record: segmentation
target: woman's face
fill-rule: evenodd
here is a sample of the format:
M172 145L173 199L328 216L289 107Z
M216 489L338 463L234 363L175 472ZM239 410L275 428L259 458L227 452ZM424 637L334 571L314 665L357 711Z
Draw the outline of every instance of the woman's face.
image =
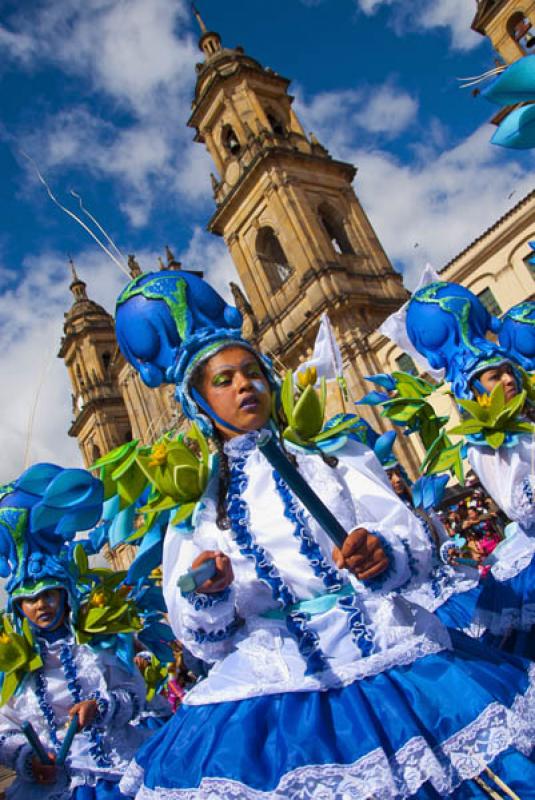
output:
M479 375L478 379L483 387L490 393L498 383L502 384L506 401L511 400L518 392L515 377L511 365L504 364L498 367L486 370Z
M60 608L61 600L61 589L47 589L34 597L22 599L20 604L22 610L28 619L35 625L41 628L47 628L53 621L57 615ZM60 626L64 619L65 614L63 613L58 620L54 629Z
M271 391L267 380L254 354L243 348L236 346L225 348L208 360L203 371L199 389L202 396L221 419L229 422L244 432L261 429L268 422L271 412ZM233 438L238 434L214 422L225 438Z

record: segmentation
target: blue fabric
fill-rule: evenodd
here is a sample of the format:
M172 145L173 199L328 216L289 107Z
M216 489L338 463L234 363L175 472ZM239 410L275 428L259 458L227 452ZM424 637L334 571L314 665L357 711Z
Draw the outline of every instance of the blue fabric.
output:
M114 782L107 780L99 780L95 787L87 786L79 786L75 788L71 796L71 800L130 800L128 797L120 792L118 782Z
M520 612L523 606L535 605L535 555L529 565L514 577L507 581L497 581L490 573L481 583L481 590L476 609L476 620L479 615L483 623L490 613L499 616L504 609L515 609Z
M469 591L452 595L441 607L435 610L435 614L446 627L461 630L469 628L472 625L477 604L479 598L483 587L481 582Z
M198 706L182 705L167 725L142 746L135 759L144 770L144 780L147 787L197 788L203 777L231 778L263 791L273 791L285 774L302 766L313 764L350 764L379 747L390 757L414 736L423 736L433 749L476 719L492 703L498 701L509 708L519 693L524 693L528 685L525 662L521 659L486 648L458 633L456 654L446 651L420 659L408 666L394 668L337 690L269 695L240 701ZM535 767L527 759L515 756L519 781L526 780L518 794L524 798L532 797L525 788L535 786ZM431 789L427 796L423 790L417 797L435 797Z

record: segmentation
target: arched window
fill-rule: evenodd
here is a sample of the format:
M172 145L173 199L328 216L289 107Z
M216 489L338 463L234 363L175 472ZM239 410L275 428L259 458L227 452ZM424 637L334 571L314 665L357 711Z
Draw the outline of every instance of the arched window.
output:
M110 365L111 360L111 356L110 352L106 351L104 352L103 352L101 357L105 373L107 373Z
M93 463L98 460L101 456L101 451L99 447L96 443L92 442L91 445L91 454L90 452L91 458L91 463Z
M267 112L267 118L274 134L278 136L284 136L286 132L283 124L277 116L272 112Z
M256 241L256 248L257 254L261 261L267 276L271 288L274 292L289 278L293 271L290 265L282 247L274 231L271 227L267 226L259 230Z
M334 250L339 254L354 254L354 251L348 238L343 225L342 220L338 212L325 202L318 207L318 214L330 240Z
M222 142L224 147L231 155L236 156L241 152L241 146L239 141L232 126L228 125L223 126L222 135Z
M509 34L524 52L535 46L535 28L529 18L522 11L518 11L511 16L507 23L507 30Z

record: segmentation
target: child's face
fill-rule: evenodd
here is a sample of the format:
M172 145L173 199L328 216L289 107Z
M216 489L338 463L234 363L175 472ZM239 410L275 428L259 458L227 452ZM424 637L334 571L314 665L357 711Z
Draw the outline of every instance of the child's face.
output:
M35 625L40 628L46 629L54 620L57 615L61 605L61 589L48 589L31 598L23 598L20 604L22 610L28 619ZM64 619L64 612L54 626L54 629L60 626Z

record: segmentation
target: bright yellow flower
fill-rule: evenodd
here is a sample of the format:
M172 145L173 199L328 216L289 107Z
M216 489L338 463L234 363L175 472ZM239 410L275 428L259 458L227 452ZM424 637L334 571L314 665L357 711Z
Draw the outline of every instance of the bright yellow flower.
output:
M8 634L4 633L0 634L0 644L7 644L10 642L10 638Z
M297 372L297 381L300 388L305 389L307 386L315 384L317 379L317 370L314 366L309 366L303 371Z
M490 395L486 394L481 394L476 396L476 399L479 405L484 408L489 408L491 404L491 400Z
M91 599L90 604L93 607L103 607L106 603L106 598L103 592L96 592Z
M148 463L149 467L155 467L162 466L166 463L167 457L167 448L165 442L161 442L154 445L151 451L150 460Z

